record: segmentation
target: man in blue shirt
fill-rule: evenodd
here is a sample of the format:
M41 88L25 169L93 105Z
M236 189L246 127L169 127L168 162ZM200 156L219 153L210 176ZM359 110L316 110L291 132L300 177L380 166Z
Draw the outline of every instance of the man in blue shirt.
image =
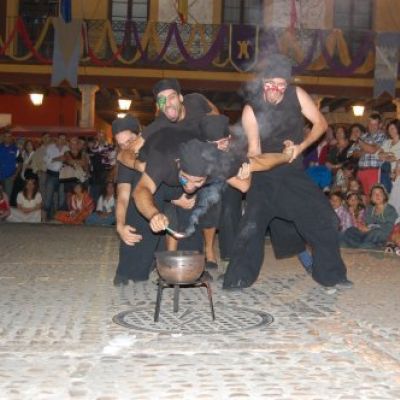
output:
M4 189L10 199L17 168L17 161L18 149L14 143L10 132L6 132L4 135L4 140L2 144L0 144L0 181L3 181L3 185Z

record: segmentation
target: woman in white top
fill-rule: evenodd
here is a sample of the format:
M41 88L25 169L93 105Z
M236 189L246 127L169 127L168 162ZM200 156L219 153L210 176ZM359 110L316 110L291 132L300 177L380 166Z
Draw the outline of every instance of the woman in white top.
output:
M105 187L102 194L99 198L97 204L96 211L87 218L85 222L86 224L95 225L115 225L115 187L112 182L108 182Z
M37 180L30 178L25 180L25 185L23 191L18 193L16 202L18 207L12 207L10 215L7 219L8 222L16 222L39 223L41 222L41 217L42 197L38 190Z
M390 122L388 126L388 134L390 138L384 142L381 148L380 157L382 160L387 161L391 163L392 184L392 188L390 193L389 202L396 210L400 216L400 121L396 119Z
M389 138L384 141L379 151L379 157L382 161L386 161L391 163L392 172L396 168L396 163L400 158L400 122L397 118L389 122L387 129L387 131Z

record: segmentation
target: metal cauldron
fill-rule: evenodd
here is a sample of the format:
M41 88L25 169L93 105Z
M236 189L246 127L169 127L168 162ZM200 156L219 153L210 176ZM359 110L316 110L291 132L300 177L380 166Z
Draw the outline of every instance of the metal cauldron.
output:
M164 252L155 252L157 270L161 278L169 284L191 284L198 280L204 271L205 267L205 259L204 254L200 253L197 251L164 251Z

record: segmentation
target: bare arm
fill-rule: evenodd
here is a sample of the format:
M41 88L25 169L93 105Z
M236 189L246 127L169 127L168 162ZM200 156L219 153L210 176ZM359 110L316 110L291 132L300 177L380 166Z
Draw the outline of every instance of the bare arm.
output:
M270 170L271 169L282 164L288 163L290 159L290 154L280 153L263 153L256 156L249 157L250 163L250 171L253 172Z
M145 173L143 173L141 178L136 186L133 193L133 197L137 208L142 215L149 220L156 214L160 212L159 211L155 204L154 200L153 195L156 191L157 187L153 180Z
M160 232L164 230L169 225L169 221L167 217L159 211L155 204L153 195L156 191L157 187L154 181L144 172L135 189L133 193L133 197L137 208L142 215L149 220L150 228L155 232Z
M119 183L117 186L117 192L116 215L116 228L117 232L125 225L126 215L127 209L128 207L131 188L131 185L127 183Z
M302 152L321 137L326 130L328 125L324 117L317 107L312 99L304 90L299 87L296 87L296 91L301 108L302 114L313 124L312 128L310 132L299 145L298 151L299 150L298 154L294 154L294 159Z
M245 193L249 190L251 182L251 175L250 177L245 179L241 179L235 176L231 178L226 181L229 185L242 192Z
M376 144L369 144L360 140L359 139L358 144L361 149L362 153L374 154L375 153L380 149L380 146Z
M218 109L212 102L207 99L206 100L211 110L207 115L216 115L220 114Z
M120 150L117 155L117 161L121 162L122 164L131 169L135 169L136 156L137 155L129 150Z
M141 240L142 236L136 233L136 229L133 227L126 224L126 215L129 203L130 198L131 186L129 183L119 183L117 186L117 194L116 213L116 229L122 240L128 245L133 245Z
M248 140L248 154L250 157L255 156L261 154L261 149L259 132L258 125L254 112L251 106L247 105L243 108L242 119L242 124L246 135Z

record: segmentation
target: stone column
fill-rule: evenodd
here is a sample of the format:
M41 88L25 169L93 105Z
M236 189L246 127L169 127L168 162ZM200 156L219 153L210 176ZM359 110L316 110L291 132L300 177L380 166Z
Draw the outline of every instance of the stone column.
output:
M396 109L396 118L399 119L400 119L400 98L396 98L392 101L394 105L395 103Z
M79 126L83 128L90 128L94 127L95 115L95 94L100 88L96 85L86 84L82 84L77 86L81 93L81 113L80 117Z

